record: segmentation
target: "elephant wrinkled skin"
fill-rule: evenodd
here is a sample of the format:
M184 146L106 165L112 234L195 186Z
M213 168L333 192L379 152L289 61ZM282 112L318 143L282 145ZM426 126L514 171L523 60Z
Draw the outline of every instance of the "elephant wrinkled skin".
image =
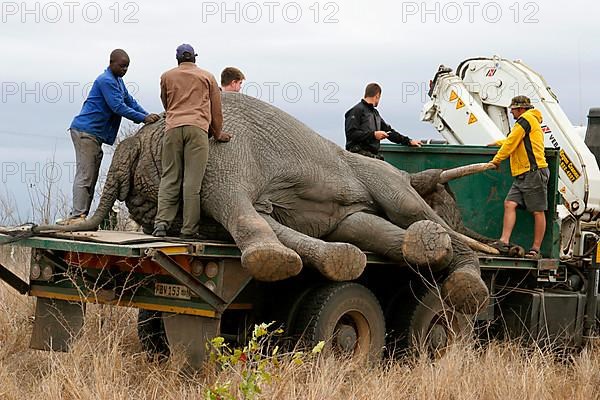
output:
M210 140L210 154L201 193L202 215L212 217L226 229L242 252L242 264L256 279L271 281L283 279L300 273L303 263L313 266L331 280L349 280L357 278L367 264L363 251L371 251L400 262L448 272L440 291L448 303L467 313L472 313L487 303L488 291L480 276L477 256L454 229L459 229L457 221L444 221L420 195L439 192L441 185L437 182L441 171L432 170L424 174L411 175L384 162L348 152L318 134L288 114L260 100L238 93L223 93L224 131L234 134L229 144ZM161 168L161 141L164 134L164 118L156 123L145 126L117 146L96 214L85 222L60 228L64 230L89 230L97 227L116 199L125 201L131 216L146 232L151 231L156 210ZM181 223L178 219L170 228L170 234L176 235Z

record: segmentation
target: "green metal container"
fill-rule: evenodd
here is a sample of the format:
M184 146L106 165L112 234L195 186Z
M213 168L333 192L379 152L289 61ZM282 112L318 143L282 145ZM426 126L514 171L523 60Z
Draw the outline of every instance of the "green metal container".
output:
M502 229L504 199L512 183L508 159L501 164L500 170L492 170L454 180L448 184L455 196L464 220L465 226L485 236L496 239L500 237ZM425 145L419 148L387 144L382 146L382 154L387 162L402 170L409 172L416 172L428 169L446 169L476 163L489 162L497 151L497 147L450 145ZM559 223L557 219L556 207L560 198L557 189L557 181L559 162L559 151L554 149L546 149L546 157L551 175L548 190L547 228L541 250L545 257L558 258L560 242ZM527 249L531 246L533 235L533 216L524 210L517 210L517 222L511 240Z

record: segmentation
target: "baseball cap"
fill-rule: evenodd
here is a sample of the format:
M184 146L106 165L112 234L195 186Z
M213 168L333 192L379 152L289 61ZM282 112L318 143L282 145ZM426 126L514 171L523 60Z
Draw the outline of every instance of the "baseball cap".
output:
M197 56L193 48L190 44L182 44L177 47L176 52L176 58L179 59L184 57L184 53L189 53L190 56Z

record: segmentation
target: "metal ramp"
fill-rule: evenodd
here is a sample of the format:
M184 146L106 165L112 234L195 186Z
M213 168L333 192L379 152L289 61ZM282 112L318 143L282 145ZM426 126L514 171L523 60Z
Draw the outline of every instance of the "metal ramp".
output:
M168 254L188 254L208 256L237 258L241 256L239 249L232 243L208 240L204 241L189 241L174 237L158 238L138 232L112 231L105 230L76 232L49 232L32 236L23 235L19 237L1 233L4 229L0 228L0 245L9 244L15 246L64 251L98 254L133 257L145 256L151 249L160 250Z

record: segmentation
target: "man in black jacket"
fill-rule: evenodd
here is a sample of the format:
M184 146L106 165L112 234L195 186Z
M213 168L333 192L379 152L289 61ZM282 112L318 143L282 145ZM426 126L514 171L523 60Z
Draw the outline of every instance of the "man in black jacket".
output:
M356 105L345 113L346 150L377 159L384 159L379 155L380 141L384 139L388 139L393 142L405 145L420 147L422 143L420 140L411 139L401 134L395 130L383 120L376 109L379 103L382 91L380 85L376 83L369 83L366 88L364 98Z

